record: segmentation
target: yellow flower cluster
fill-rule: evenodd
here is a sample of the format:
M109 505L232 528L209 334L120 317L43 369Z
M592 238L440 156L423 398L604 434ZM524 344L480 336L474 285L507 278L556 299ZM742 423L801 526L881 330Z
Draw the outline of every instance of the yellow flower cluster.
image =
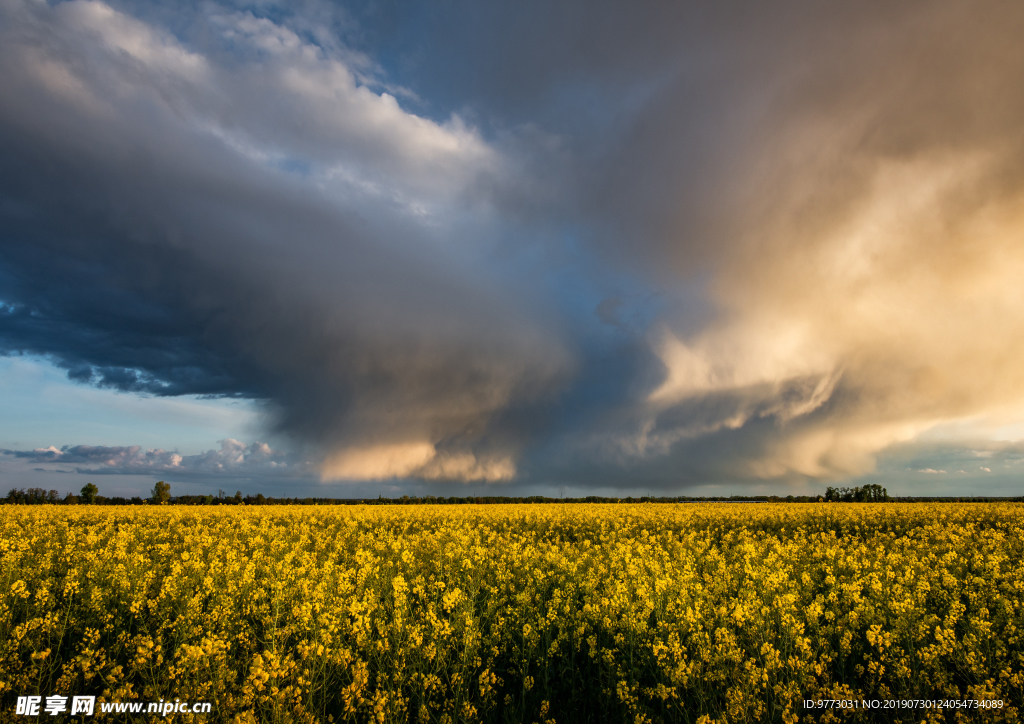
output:
M1024 506L1009 504L645 505L384 506L212 508L3 507L0 518L0 720L11 715L16 695L96 694L101 701L212 701L212 715L176 714L181 721L292 722L658 722L877 721L879 712L802 709L806 699L997 699L1005 705L982 713L985 722L1018 721L1024 695L1024 568ZM979 712L889 711L885 721L974 721Z

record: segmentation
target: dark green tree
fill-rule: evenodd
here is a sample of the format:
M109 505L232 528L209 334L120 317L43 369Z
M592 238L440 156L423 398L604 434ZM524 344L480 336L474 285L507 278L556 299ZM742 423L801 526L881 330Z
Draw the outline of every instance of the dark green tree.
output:
M98 493L98 487L92 483L88 483L80 490L80 502L83 504L93 504Z
M167 504L170 500L170 485L164 481L158 481L155 485L153 490L152 501L157 504Z

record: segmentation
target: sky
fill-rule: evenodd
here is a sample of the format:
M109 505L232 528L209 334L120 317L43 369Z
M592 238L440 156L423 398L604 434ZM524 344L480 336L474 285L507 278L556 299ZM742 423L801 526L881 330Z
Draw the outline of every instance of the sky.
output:
M0 0L0 486L76 491L93 480L106 495L145 495L159 478L172 483L172 493L259 492L273 496L818 494L827 486L877 483L903 495L1021 495L1024 490L1024 48L1024 5L1001 0L832 3L783 0L774 3L450 2L177 2Z

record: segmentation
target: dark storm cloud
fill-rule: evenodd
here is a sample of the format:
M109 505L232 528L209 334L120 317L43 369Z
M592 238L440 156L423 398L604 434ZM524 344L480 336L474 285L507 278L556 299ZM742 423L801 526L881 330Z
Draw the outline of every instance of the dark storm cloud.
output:
M870 471L877 452L946 421L1024 410L1024 380L1015 368L1024 321L1014 289L1024 265L1020 249L1024 103L1014 90L1024 81L1024 10L1007 3L712 4L454 3L410 7L389 3L187 6L86 2L46 5L0 0L0 345L4 350L50 356L77 381L154 395L226 395L264 400L276 427L322 462L326 477L682 485L708 480L832 478Z
M489 171L491 152L458 118L445 127L404 113L391 98L358 85L345 67L275 24L240 13L210 20L263 53L261 78L247 64L232 72L214 67L164 34L96 3L75 3L49 8L9 3L2 110L4 171L0 183L4 199L2 340L6 349L51 355L76 379L130 391L250 396L270 401L280 429L323 449L363 441L457 448L459 465L473 467L490 419L514 399L528 401L560 383L571 361L564 347L479 259L486 245L487 212L459 199L469 178ZM271 114L277 102L291 102L301 128ZM479 455L508 456L507 450L484 450Z

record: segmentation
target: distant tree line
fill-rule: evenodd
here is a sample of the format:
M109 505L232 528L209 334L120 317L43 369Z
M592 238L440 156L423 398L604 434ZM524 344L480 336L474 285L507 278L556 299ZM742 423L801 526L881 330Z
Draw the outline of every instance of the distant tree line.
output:
M48 504L143 505L427 505L522 504L578 504L582 503L625 504L645 503L658 504L719 502L745 503L873 502L1024 502L1024 497L921 497L891 497L883 486L871 484L859 487L828 487L824 496L738 496L695 497L691 496L643 497L611 497L597 496L552 498L541 496L514 497L510 496L476 496L458 497L412 496L347 499L312 497L267 497L262 494L242 496L240 491L229 497L221 490L215 495L192 495L170 496L170 484L159 480L148 498L105 497L100 495L97 487L90 482L82 488L79 495L69 493L62 497L58 491L39 488L11 489L0 504L29 505Z
M171 502L170 492L170 485L160 480L154 487L152 498L146 499L137 496L133 498L100 496L97 486L91 482L82 487L79 496L69 492L62 498L58 490L46 490L42 488L15 488L10 490L5 498L0 499L0 503L20 505L59 504L134 505L142 505L149 502L158 503L164 503Z
M891 500L885 487L875 484L869 484L864 486L851 488L841 487L827 487L825 501L844 502L887 502Z

